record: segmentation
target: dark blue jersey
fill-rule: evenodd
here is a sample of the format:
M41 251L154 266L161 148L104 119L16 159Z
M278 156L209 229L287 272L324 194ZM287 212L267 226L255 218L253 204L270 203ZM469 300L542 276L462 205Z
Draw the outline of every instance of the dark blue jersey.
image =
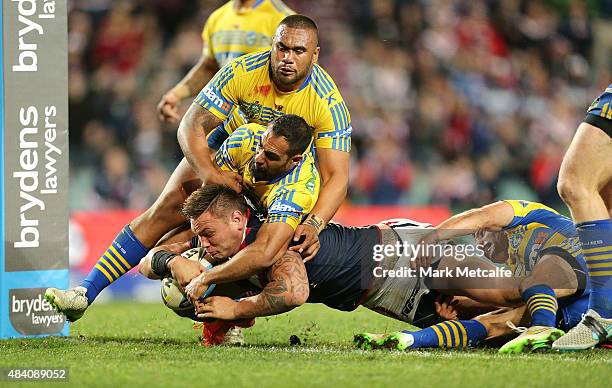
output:
M360 299L372 280L374 267L373 252L374 245L381 243L379 229L374 226L356 228L329 223L319 236L321 247L315 257L305 264L308 276L310 288L310 294L307 303L322 303L334 309L349 311L356 308Z
M364 292L372 280L374 267L373 250L374 245L381 243L379 230L376 226L360 227L348 227L333 223L331 223L319 234L320 249L314 257L305 264L310 287L310 295L306 303L322 303L334 309L349 311L356 308ZM251 216L247 225L247 232L241 248L253 242L262 223L253 218L254 211Z

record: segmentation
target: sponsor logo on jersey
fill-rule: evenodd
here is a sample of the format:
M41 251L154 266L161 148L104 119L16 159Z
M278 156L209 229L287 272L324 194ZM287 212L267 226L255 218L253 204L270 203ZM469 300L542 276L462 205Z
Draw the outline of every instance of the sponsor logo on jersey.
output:
M285 202L275 202L270 206L269 210L270 212L291 213L298 213L299 211L298 209L289 203Z
M523 233L527 230L516 230L515 232L511 234L508 238L509 239L509 243L512 249L517 249L520 245L523 239Z
M219 109L225 113L229 113L230 107L229 103L225 102L222 98L215 93L213 89L212 89L208 86L206 86L202 91L205 96Z

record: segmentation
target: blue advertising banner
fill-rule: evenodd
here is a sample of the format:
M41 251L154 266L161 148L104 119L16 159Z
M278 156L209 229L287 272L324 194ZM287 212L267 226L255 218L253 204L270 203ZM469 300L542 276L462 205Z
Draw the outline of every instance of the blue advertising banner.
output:
M0 315L0 338L29 336L68 335L68 326L63 315L56 313L43 298L46 287L66 288L68 284L68 179L67 12L66 1L38 0L11 0L2 2L2 14L0 18L0 32L2 73L0 77Z

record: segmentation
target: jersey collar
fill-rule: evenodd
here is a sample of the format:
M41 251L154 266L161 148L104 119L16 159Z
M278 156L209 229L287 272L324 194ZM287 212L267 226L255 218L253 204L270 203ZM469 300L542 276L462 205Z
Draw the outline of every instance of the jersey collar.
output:
M299 161L301 162L295 165L289 170L285 173L267 183L272 184L276 183L285 177L293 172L297 166L299 166L302 162L303 161Z
M252 181L254 183L263 183L267 185L274 184L278 182L288 175L292 173L295 169L297 167L302 164L304 159L303 158L301 162L296 165L294 165L291 169L275 178L269 181L255 181L253 178Z
M307 87L310 83L312 75L312 68L311 70L307 77L302 84L296 91L297 92L301 91L302 90ZM314 69L314 64L313 67Z
M240 6L239 0L232 0L232 4L234 11L238 14L242 14L250 11L251 10L255 9L264 3L265 0L256 0L249 8L245 8Z

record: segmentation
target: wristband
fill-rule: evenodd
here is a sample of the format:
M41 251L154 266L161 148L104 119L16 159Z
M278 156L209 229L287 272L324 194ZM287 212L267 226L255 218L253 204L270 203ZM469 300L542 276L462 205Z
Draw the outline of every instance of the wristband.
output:
M315 214L310 214L305 222L305 224L309 225L313 227L317 230L317 234L321 234L319 233L324 229L325 225L325 223L322 218L318 216Z
M169 261L177 255L171 252L160 250L162 251L155 252L151 260L151 266L152 272L161 278L163 278L171 276L171 272L168 266Z

